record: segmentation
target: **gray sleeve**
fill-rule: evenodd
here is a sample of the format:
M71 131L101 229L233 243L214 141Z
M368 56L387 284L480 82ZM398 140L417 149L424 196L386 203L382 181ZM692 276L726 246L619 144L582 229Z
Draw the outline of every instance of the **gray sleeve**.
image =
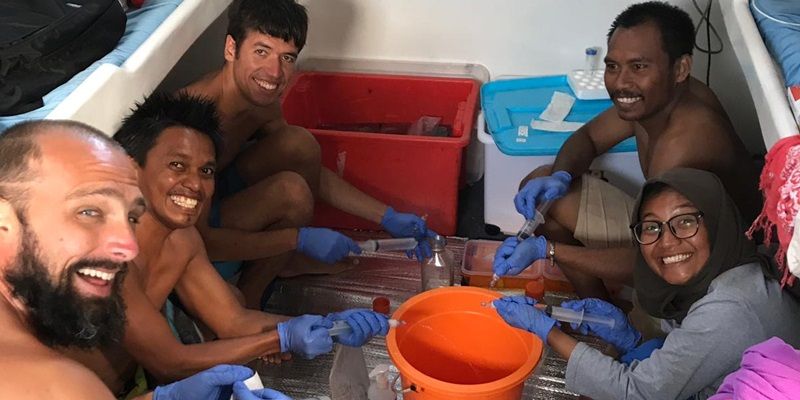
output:
M642 361L635 361L628 366L618 362L583 343L579 343L568 360L566 375L566 389L591 397L596 400L637 399L659 400L686 399L712 386L708 392L712 393L728 373L736 369L744 350L764 335L761 325L753 310L733 298L719 298L711 299L707 297L698 301L680 326L668 335L662 349L654 351L650 357Z

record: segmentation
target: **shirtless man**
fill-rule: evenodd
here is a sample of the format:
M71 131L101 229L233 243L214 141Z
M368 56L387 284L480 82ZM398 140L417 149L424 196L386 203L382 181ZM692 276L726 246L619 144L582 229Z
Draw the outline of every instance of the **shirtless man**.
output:
M139 170L139 185L149 208L140 219L135 232L141 251L132 261L122 291L127 307L128 322L122 343L107 345L100 351L86 352L74 351L70 354L90 367L116 392L124 389L140 365L160 382L172 382L219 363L244 363L273 354L289 352L308 358L332 351L333 341L327 331L335 320L347 320L353 333L337 337L338 342L352 346L360 346L377 334L385 335L388 330L387 316L365 310L351 310L326 317L311 315L289 318L244 308L208 260L202 240L194 225L214 192L215 158L219 135L219 126L213 102L183 94L169 95L156 93L136 108L114 137L136 162ZM189 314L197 318L213 331L218 340L197 344L183 345L173 334L167 320L160 312L173 290Z
M85 125L68 121L38 121L15 125L0 136L0 319L3 333L0 337L0 399L114 399L112 393L92 371L62 355L59 350L69 345L87 349L120 341L125 323L125 306L118 292L126 273L126 263L136 256L138 249L133 231L136 223L145 210L145 203L137 186L136 171L123 150L106 136ZM222 385L229 385L252 376L252 370L239 366L220 366L173 384L156 388L155 392L137 398L159 400L200 399L217 400Z
M423 220L412 214L400 213L355 188L321 165L320 147L315 138L304 128L288 125L282 115L279 98L293 74L297 57L305 42L308 22L305 8L292 0L237 0L231 7L224 55L226 62L222 68L185 88L189 93L202 95L215 101L221 117L225 146L219 157L218 195L208 216L201 216L198 227L213 261L246 260L238 285L244 294L249 307L258 309L265 288L285 265L292 249L328 264L340 260L351 252L360 252L355 243L346 236L327 229L304 227L311 221L315 197L339 209L377 223L395 237L415 237L421 242L416 251L417 257L430 255L430 249L425 238L430 234ZM226 280L241 269L240 263L214 263Z
M629 225L633 198L607 183L585 174L594 159L625 139L635 136L641 168L645 177L656 176L674 167L690 167L712 171L720 177L745 218L751 222L760 208L761 200L757 190L757 170L717 98L708 87L690 76L695 29L688 14L676 7L660 2L648 2L631 6L615 18L608 36L608 53L605 59L605 83L614 105L576 131L562 146L553 165L536 169L523 181L514 201L517 210L528 219L533 216L536 205L544 201L558 199L549 210L549 218L537 235L520 242L513 238L506 240L495 256L494 271L500 275L517 274L533 261L547 257L555 261L582 297L608 298L601 279L625 283L631 282L635 253Z

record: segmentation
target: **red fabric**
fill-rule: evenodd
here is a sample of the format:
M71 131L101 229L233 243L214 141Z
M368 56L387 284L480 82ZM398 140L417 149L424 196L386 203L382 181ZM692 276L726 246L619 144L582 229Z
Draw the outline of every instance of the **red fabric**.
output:
M789 88L789 90L793 101L800 101L800 86L793 86Z
M773 232L777 232L779 247L775 257L779 269L783 274L781 281L782 286L787 285L791 286L794 282L795 278L786 267L786 251L794 231L793 221L795 216L800 208L800 135L794 135L780 140L771 148L766 157L766 162L760 178L760 188L765 199L764 206L758 218L754 221L747 234L751 239L753 233L760 229L764 231L764 244L771 244Z
M132 5L137 8L138 8L142 6L145 0L129 0Z

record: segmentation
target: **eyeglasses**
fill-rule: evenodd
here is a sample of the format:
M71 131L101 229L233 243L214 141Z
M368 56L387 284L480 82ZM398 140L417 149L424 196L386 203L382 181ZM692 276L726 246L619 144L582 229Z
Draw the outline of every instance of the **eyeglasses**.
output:
M682 214L673 217L665 222L659 221L645 220L630 226L636 239L640 244L645 245L653 244L660 239L664 230L664 225L667 225L674 236L680 239L687 239L692 237L697 234L703 214L703 212L699 211L698 212Z

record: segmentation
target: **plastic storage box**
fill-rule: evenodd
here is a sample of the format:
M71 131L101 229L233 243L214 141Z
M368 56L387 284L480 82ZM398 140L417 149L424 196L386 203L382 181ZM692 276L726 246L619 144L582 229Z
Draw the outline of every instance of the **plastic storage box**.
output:
M504 233L515 234L524 222L524 218L515 210L513 199L518 191L521 180L537 167L553 163L560 148L572 132L563 133L547 132L530 129L525 143L516 142L519 126L527 125L545 109L554 91L559 91L574 95L568 85L566 75L545 77L513 79L489 82L482 87L482 100L484 109L478 119L477 139L485 146L484 202L484 219L486 224L497 225ZM594 160L590 168L627 193L635 195L644 180L634 142L632 137ZM565 121L586 122L613 104L608 100L577 100ZM484 114L491 117L484 122Z
M429 227L444 235L453 235L456 229L458 189L462 155L470 139L477 107L479 81L467 79L352 73L300 72L288 87L282 103L284 115L288 123L308 128L319 142L322 150L322 163L357 188L400 211L426 215ZM335 209L327 204L317 203L313 224L337 228L380 229L378 225ZM405 135L409 126L423 116L441 117L440 125L449 131L449 137Z
M463 258L461 274L465 284L469 286L484 287L489 287L490 282L493 274L492 267L494 257L497 249L502 242L485 240L470 240L466 242ZM507 288L524 289L527 283L531 281L537 281L543 279L543 263L548 260L540 260L543 262L535 262L518 275L502 277L497 283L495 287L499 289Z

